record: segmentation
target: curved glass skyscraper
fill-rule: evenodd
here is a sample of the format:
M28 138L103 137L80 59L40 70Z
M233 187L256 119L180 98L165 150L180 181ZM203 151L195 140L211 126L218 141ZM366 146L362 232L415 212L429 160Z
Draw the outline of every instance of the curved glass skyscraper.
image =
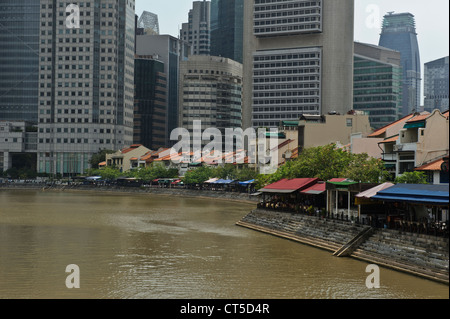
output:
M379 43L380 46L401 52L401 63L403 71L403 103L402 112L404 116L419 110L420 105L421 79L421 73L420 56L414 17L411 13L403 13L395 14L391 12L384 16L382 32Z

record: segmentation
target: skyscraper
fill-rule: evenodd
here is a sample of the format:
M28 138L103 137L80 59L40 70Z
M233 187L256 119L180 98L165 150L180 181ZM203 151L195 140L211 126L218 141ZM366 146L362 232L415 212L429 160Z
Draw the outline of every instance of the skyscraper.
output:
M167 115L165 124L166 126L166 146L169 146L169 139L171 131L178 127L178 112L179 76L180 62L187 59L191 52L191 49L188 43L169 35L142 35L136 37L136 54L143 56L152 56L157 57L160 61L164 63L164 72L167 78Z
M244 101L243 105L244 127L277 127L282 120L296 120L303 114L321 114L332 112L344 114L351 110L353 102L353 64L354 0L297 0L293 1L267 0L250 0L244 2Z
M243 18L244 0L211 0L211 55L229 58L238 62L242 63L243 59Z
M438 109L443 112L449 109L449 56L432 61L425 64L424 75L424 79L425 111L431 112L436 109Z
M354 110L365 111L369 116L371 126L376 129L382 127L398 120L401 114L402 98L402 80L401 57L400 52L374 45L356 42L354 47L355 53L354 76Z
M89 0L79 3L79 28L71 28L66 24L68 17L66 10L67 2L62 0L41 0L40 55L40 66L38 156L38 171L48 173L72 174L83 173L88 167L90 157L101 149L117 150L132 144L133 133L134 57L135 18L135 0Z
M420 55L414 15L410 13L402 13L396 14L390 11L384 18L379 44L381 46L401 52L401 58L403 73L402 103L403 103L402 115L405 116L411 113L418 111L421 104L421 72Z
M188 43L192 46L192 51L194 55L210 55L210 49L211 13L211 2L204 0L202 1L193 1L193 8L189 12L187 23L183 23L180 32L180 39Z
M133 144L141 144L153 150L166 146L166 127L167 105L166 101L167 97L167 80L164 71L164 64L160 61L150 56L136 56L135 62L135 66L134 125L134 140Z
M13 0L2 0L0 3L0 120L15 121L28 121L32 123L37 123L38 119L38 98L39 76L39 51L40 5L39 1Z
M137 23L137 27L141 29L143 29L143 33L147 35L153 35L151 34L159 35L159 24L158 17L156 14L146 11L144 11L139 18Z
M208 128L218 128L224 137L226 128L241 128L242 122L242 115L241 111L242 101L242 64L227 58L211 56L191 56L188 61L183 61L180 66L179 125L193 133L194 121L199 120L202 125L202 131ZM208 143L203 140L203 144Z

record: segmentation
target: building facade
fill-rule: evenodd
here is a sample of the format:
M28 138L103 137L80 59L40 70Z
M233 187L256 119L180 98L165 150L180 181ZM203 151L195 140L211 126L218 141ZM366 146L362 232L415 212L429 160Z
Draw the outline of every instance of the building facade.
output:
M188 43L178 39L169 35L142 35L136 37L136 54L143 56L153 56L164 63L164 71L167 81L167 114L165 122L166 130L166 146L170 146L169 136L172 130L178 127L178 96L180 63L188 58L191 53L191 48Z
M202 1L193 1L193 8L189 11L188 22L182 24L182 27L180 31L180 39L188 43L192 46L192 51L194 55L209 55L211 48L211 41L210 37L211 27L211 2L204 0Z
M273 0L251 0L244 3L244 104L244 127L277 127L280 121L298 119L301 114L325 114L333 111L344 114L352 109L353 99L353 60L354 0L277 1Z
M102 149L120 149L132 144L133 135L134 79L135 0L90 0L79 3L79 28L67 26L68 13L66 12L67 2L60 0L41 0L40 55L40 65L38 155L38 172L42 173L70 175L82 173L89 167L89 160L92 155Z
M243 24L244 0L211 0L211 55L216 56L226 57L241 63L243 62Z
M182 61L180 71L180 96L179 126L187 129L192 133L194 129L194 121L201 121L201 126L202 132L208 128L218 128L221 132L222 136L225 136L225 128L241 128L242 124L242 115L241 111L242 95L242 64L227 58L210 56L191 56L188 61ZM200 144L207 144L209 141L204 141Z
M41 15L40 14L40 5L39 1L10 0L2 0L0 3L0 121L29 121L34 123L38 123L38 99L39 77L39 40Z
M391 12L384 16L382 31L379 42L380 46L395 50L401 53L401 64L403 72L402 105L403 103L402 117L418 111L421 104L421 72L420 55L414 15L410 13L403 13L395 14Z
M166 129L165 122L167 114L167 79L164 70L164 64L150 56L136 56L135 63L135 79L134 112L134 144L141 144L151 149L158 149L165 146L166 136Z
M425 102L424 100L425 111L431 112L436 109L439 109L442 113L449 109L449 56L437 60L425 63L424 74L424 86Z
M359 111L363 111L367 113L372 127L377 129L389 124L399 119L402 112L402 80L401 57L400 52L373 45L361 43L355 43L354 70L354 101L353 108Z

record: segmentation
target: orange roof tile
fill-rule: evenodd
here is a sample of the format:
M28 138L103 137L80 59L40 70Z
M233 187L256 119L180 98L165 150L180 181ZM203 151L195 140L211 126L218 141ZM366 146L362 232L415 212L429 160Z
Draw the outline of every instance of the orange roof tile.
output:
M101 162L97 165L100 166L106 166L107 162L106 164L106 161L102 162Z
M429 112L428 114L424 114L418 115L407 121L406 123L411 123L423 121L427 119L430 115Z
M423 165L415 169L417 171L441 171L441 166L444 161L443 159L440 159L424 165Z
M381 144L395 142L399 139L399 135L396 135L396 136L386 139L383 141L378 144Z
M405 122L409 120L416 115L412 114L410 114L397 121L391 123L381 128L376 130L371 134L367 137L378 137L383 134L386 133L387 129L393 126L402 122Z
M139 146L143 146L140 144L134 144L132 145L128 148L126 148L122 150L121 151L122 155L123 154L127 153L135 149L141 147Z

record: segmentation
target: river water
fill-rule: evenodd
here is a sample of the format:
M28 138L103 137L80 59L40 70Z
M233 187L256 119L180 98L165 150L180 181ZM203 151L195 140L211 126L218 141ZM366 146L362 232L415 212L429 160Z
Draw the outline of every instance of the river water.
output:
M365 271L368 264L354 259L333 257L329 252L236 226L235 223L253 208L254 204L213 199L187 198L160 195L55 191L24 191L0 190L0 298L71 298L195 299L332 299L383 298L404 299L449 298L448 286L387 269L380 268L380 289L368 289L365 283L368 275ZM66 287L66 279L77 274L66 271L66 267L73 264L78 266L80 287L71 289Z

